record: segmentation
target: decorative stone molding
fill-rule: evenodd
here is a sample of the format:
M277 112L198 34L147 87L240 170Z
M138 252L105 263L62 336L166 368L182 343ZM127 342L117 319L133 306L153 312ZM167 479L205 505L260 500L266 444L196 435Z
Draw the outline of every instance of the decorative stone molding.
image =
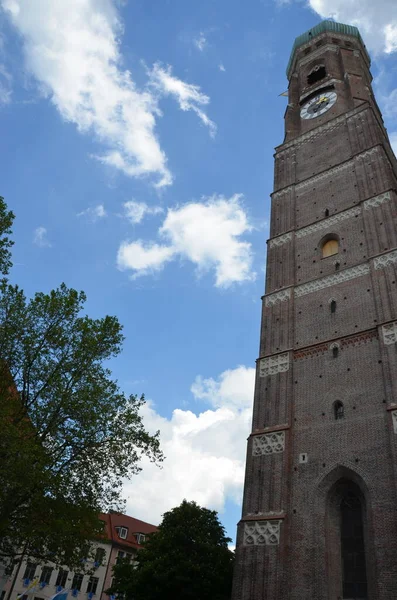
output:
M321 345L317 345L313 347L307 348L300 350L295 350L293 356L294 360L298 360L302 359L313 358L323 354L328 351L328 347L325 343Z
M329 169L317 175L303 181L295 185L297 190L311 185L329 177L330 176L343 171L354 165L353 160L348 161L335 167Z
M395 434L397 434L397 410L392 410L394 411L391 411L392 420L393 424L393 429Z
M244 523L244 532L243 545L247 546L260 545L273 546L279 544L280 538L280 527L283 520L273 520L269 521L257 521L249 523L249 522Z
M397 251L393 251L375 258L374 261L374 266L376 270L387 267L388 266L397 262Z
M264 358L260 360L259 367L259 374L261 378L266 376L288 371L289 367L289 352L273 356Z
M292 240L292 233L290 232L283 235L274 238L270 240L269 241L269 248L272 248L280 246Z
M275 453L280 453L284 451L285 445L285 432L281 431L267 434L254 436L253 439L252 455L255 456L267 455Z
M394 323L387 324L382 326L382 331L384 344L387 345L391 345L397 342L397 322L392 322Z
M306 236L314 232L320 231L324 229L327 229L340 222L353 217L361 213L360 207L354 207L354 208L347 210L323 220L319 222L301 229L296 232L296 237L301 238Z
M369 273L369 264L363 264L352 268L343 270L338 273L300 285L295 288L295 296L298 297L341 283L365 275ZM397 259L397 251L396 253L396 261Z
M380 151L380 147L378 146L376 146L372 148L361 153L356 157L357 159L361 158L365 158L368 156L372 156L372 155L377 153Z
M341 344L342 348L346 348L354 346L360 346L367 343L377 339L378 337L377 330L375 329L373 330L346 337L341 340Z
M290 299L291 297L291 288L288 288L275 293L271 294L270 295L265 297L265 306L267 307L272 306L280 302L282 302Z
M291 191L294 186L289 186L279 191L275 192L271 194L273 200L276 200L286 195Z
M385 202L392 200L391 199L391 192L387 192L382 194L364 201L363 206L364 206L364 210L368 210L379 206Z
M363 109L362 106L355 108L341 116L334 119L310 131L299 136L293 140L283 145L283 150L278 152L278 156L292 146L299 145L308 140L314 138L314 139L323 133L326 132L332 131L337 128L340 124L344 122L348 119L369 109Z

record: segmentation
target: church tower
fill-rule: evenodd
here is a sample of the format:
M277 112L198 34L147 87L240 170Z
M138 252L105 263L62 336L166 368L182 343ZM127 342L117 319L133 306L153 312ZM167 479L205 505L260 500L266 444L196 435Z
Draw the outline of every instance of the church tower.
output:
M238 527L233 600L397 600L397 165L371 85L370 60L358 29L326 20L296 39L287 70L289 90L284 143L276 149L270 237L268 242L266 288L264 297L251 436L249 436L242 517Z

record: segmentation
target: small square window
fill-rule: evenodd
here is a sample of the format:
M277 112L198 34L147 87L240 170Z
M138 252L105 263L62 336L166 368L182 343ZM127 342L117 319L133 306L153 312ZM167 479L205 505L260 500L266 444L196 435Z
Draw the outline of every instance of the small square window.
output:
M128 528L124 527L116 527L116 532L117 530L118 536L122 539L126 539L128 534Z
M138 544L140 544L144 543L146 539L146 535L142 533L136 533L135 536Z

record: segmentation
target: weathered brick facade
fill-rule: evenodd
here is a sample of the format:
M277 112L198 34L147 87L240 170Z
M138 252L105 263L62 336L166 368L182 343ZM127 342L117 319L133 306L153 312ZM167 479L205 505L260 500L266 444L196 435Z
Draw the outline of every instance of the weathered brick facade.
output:
M372 89L368 55L356 29L324 22L307 34L309 40L295 47L289 70L289 102L285 118L286 131L284 144L276 148L274 191L272 195L271 226L267 260L266 292L264 297L252 427L248 443L246 473L242 518L238 526L233 600L335 600L357 598L371 600L397 600L397 166ZM360 507L366 570L366 584L351 582L355 595L347 591L346 574L349 560L359 560L359 553L346 554L347 542L341 540L342 507L346 497L356 499ZM313 96L328 89L337 92L337 102L320 117L301 119L301 107ZM321 246L330 238L338 240L338 253L324 258ZM326 76L309 86L308 77L315 67L325 66ZM336 415L336 402L343 403L343 419Z

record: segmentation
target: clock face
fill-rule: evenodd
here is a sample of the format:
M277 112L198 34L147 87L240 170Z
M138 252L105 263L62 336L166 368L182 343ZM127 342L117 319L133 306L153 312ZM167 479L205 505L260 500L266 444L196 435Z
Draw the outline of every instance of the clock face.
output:
M331 108L335 103L337 99L337 94L333 91L327 91L319 94L313 97L302 106L300 115L304 119L311 119L319 116L323 114Z

